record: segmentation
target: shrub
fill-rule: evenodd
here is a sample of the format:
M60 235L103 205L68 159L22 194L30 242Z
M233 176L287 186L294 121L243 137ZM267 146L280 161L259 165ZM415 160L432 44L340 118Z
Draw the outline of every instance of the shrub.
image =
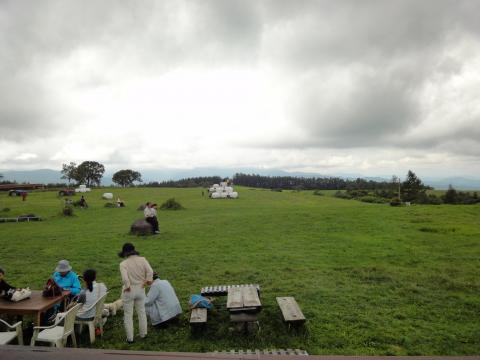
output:
M108 203L105 203L104 207L109 208L115 208L118 206L115 204L110 202L106 202Z
M384 203L385 201L381 198L369 195L361 197L357 200L363 201L361 202L372 203Z
M283 188L272 188L271 191L280 192L284 191L281 189Z
M64 216L73 216L74 210L72 205L65 205L63 208L62 212Z
M397 197L395 197L391 199L390 204L392 206L400 206L401 204L401 202L399 198Z
M161 205L160 209L163 210L180 210L185 208L173 198L170 198Z
M319 196L323 196L326 195L318 190L316 190L312 193L315 195Z
M10 208L6 207L2 209L1 212L9 212L10 210Z
M340 191L337 191L334 196L339 198L346 199L352 199L352 197L349 193Z

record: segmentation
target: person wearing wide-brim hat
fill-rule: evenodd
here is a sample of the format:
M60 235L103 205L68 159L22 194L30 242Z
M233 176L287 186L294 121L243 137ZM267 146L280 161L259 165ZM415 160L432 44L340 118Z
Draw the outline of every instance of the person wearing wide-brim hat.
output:
M125 259L120 264L120 270L123 286L122 296L124 315L124 323L127 339L127 343L133 343L134 332L133 325L133 310L135 306L139 323L139 332L141 339L147 336L147 318L145 308L145 285L150 285L153 280L153 271L148 261L137 252L133 244L129 243L125 243L118 255Z
M75 296L79 294L81 290L81 285L77 274L73 271L71 266L68 260L60 260L52 276L56 283L64 290L70 290L70 295Z

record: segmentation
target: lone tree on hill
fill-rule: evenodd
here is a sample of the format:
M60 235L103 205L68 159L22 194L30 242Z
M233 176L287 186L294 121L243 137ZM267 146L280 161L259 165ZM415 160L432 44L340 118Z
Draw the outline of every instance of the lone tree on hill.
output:
M141 175L139 172L128 169L124 169L126 170L120 170L115 173L112 178L113 182L123 187L131 186L135 181L140 182L142 182Z
M80 183L84 183L88 186L96 185L100 185L101 179L105 171L104 165L94 161L84 161L78 166L76 170L74 179Z
M401 187L402 193L402 200L407 201L413 201L417 200L420 196L425 196L425 192L427 188L417 176L410 169L407 175L407 179L403 182Z
M62 175L61 179L66 179L70 184L71 180L76 180L76 175L77 167L76 163L72 162L69 163L71 164L62 164L62 169L61 171Z

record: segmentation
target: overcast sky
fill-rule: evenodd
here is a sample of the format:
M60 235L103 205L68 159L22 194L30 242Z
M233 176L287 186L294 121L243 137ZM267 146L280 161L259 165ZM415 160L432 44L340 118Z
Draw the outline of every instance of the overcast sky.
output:
M367 175L404 175L409 168L424 176L479 175L480 169L480 1L405 0L377 1L228 0L168 1L44 1L0 0L0 169L60 168L63 162L91 160L102 162L108 169L132 168L137 169L216 167L255 167L314 172L325 174L356 173Z

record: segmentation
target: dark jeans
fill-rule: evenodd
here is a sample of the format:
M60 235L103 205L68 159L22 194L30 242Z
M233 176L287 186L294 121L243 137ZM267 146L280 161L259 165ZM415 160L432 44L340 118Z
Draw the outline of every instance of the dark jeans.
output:
M152 225L153 229L154 232L159 231L159 225L158 221L156 217L148 217L147 216L146 221Z

